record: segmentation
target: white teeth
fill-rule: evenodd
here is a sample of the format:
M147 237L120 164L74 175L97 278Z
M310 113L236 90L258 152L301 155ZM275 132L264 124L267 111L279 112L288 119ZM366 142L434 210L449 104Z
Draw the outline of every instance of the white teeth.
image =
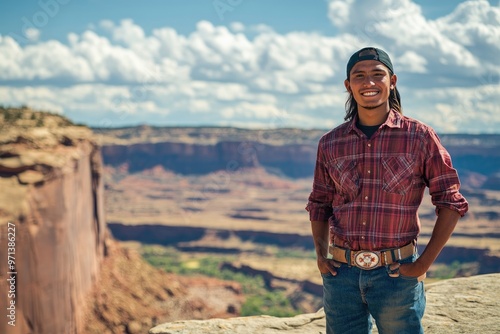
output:
M377 92L366 92L361 95L365 96L373 96L377 94Z

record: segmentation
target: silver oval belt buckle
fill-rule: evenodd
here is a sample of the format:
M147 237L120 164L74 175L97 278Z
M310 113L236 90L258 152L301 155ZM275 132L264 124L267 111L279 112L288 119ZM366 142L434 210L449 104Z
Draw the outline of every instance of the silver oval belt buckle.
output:
M355 264L358 268L366 270L370 270L376 268L380 262L380 256L378 253L369 251L359 251L355 253Z

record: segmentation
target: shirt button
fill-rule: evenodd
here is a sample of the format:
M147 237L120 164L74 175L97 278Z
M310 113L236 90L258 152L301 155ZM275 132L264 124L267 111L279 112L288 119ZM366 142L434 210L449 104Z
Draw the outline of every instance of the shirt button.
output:
M366 144L369 146L367 147L371 147L371 143Z
M360 238L364 240L366 238L364 236L360 236L362 237Z
M367 200L368 200L368 196L365 196L364 199Z
M371 170L368 170L367 173L370 174L371 174Z
M364 221L363 220L362 225L366 225L366 221Z

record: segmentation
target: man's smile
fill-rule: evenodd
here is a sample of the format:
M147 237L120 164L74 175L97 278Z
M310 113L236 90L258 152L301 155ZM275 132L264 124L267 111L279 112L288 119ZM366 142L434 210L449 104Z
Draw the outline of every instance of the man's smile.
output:
M367 91L360 94L367 97L369 97L374 96L378 94L380 92L376 91Z

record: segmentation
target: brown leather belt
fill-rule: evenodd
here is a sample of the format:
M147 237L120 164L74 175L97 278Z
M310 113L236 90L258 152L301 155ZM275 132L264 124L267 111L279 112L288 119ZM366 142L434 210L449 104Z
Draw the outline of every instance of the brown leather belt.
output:
M334 246L330 246L329 252L332 256L332 259L339 262L348 264L349 266L353 265L364 270L369 270L388 265L406 258L414 254L415 252L415 246L413 242L402 247L378 251L371 251L365 250L355 251Z

